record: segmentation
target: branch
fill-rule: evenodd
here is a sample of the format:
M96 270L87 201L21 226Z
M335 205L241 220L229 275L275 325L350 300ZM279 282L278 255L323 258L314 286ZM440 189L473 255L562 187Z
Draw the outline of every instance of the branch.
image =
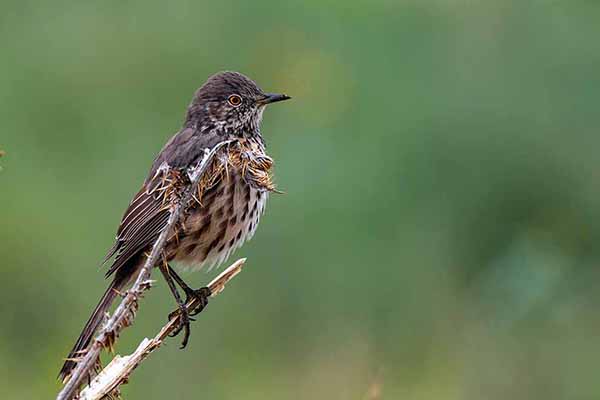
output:
M179 220L188 203L192 200L195 191L214 154L223 146L231 142L225 141L219 143L208 152L207 148L203 157L197 168L190 172L190 179L191 183L183 193L179 201L172 209L165 227L154 244L132 287L128 290L113 314L103 326L88 348L86 352L78 362L68 381L58 395L56 400L72 400L79 387L86 377L91 376L98 361L101 350L106 347L112 349L121 330L132 323L138 306L138 300L151 286L150 276L153 268L157 263L169 236Z
M79 400L98 400L110 394L114 394L119 388L121 384L126 384L132 371L155 350L159 348L163 342L178 326L180 315L178 314L172 317L152 339L144 338L133 353L127 356L121 356L117 355L90 383L90 384L81 391ZM246 259L242 258L237 261L225 270L207 286L211 291L211 297L215 296L223 290L226 283L240 272ZM198 299L194 297L185 306L188 310L192 310L199 305Z

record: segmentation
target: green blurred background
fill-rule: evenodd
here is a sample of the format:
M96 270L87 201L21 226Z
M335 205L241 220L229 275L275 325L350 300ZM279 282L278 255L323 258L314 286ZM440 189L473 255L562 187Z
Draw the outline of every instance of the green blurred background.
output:
M276 163L276 181L286 195L273 195L256 237L234 255L248 257L247 267L195 322L187 351L178 351L179 339L171 340L136 371L123 391L126 399L596 399L600 397L600 166L600 2L588 0L392 1L176 1L168 2L124 1L80 2L2 1L0 12L0 148L8 153L0 160L0 251L2 274L0 297L0 383L3 399L53 398L60 386L55 378L61 362L106 285L98 264L112 243L121 214L144 178L155 154L178 128L193 91L210 75L222 69L238 70L254 78L265 90L288 92L295 99L272 107L265 115L263 132ZM163 324L174 303L161 279L143 301L137 323L123 334L117 351L126 353ZM215 277L216 271L183 275L197 286Z

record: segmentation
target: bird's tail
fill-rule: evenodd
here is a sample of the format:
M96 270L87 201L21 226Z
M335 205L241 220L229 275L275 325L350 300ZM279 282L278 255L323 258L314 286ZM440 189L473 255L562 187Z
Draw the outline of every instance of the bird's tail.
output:
M128 281L127 277L120 276L117 274L109 286L94 310L84 327L74 346L66 358L58 377L63 381L68 377L77 364L79 358L83 356L85 350L89 345L94 334L103 320L105 314L110 307L118 292Z

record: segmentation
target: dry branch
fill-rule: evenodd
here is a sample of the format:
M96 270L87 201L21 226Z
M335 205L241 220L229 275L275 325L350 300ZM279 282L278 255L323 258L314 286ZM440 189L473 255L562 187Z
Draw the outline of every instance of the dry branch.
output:
M144 338L133 353L127 356L121 356L117 355L90 383L90 384L81 391L79 400L98 400L110 394L117 394L118 387L128 381L129 376L134 369L155 350L160 347L163 342L178 326L180 315L178 314L172 317L152 339ZM225 270L207 286L211 291L211 297L215 296L221 292L227 282L240 272L246 259L240 259ZM198 298L193 297L186 305L188 311L194 310L199 304Z
M182 195L179 201L172 209L169 218L165 227L154 244L151 251L132 286L125 294L121 302L117 307L113 314L103 326L75 367L63 389L58 393L57 400L72 400L76 395L79 387L87 377L92 376L101 351L105 347L112 348L121 330L132 323L138 306L138 301L145 291L150 289L151 285L150 277L153 268L157 264L168 239L179 220L181 215L191 200L198 185L215 153L222 147L231 142L225 141L219 143L209 151L207 149L198 167L190 172L190 179L191 183Z

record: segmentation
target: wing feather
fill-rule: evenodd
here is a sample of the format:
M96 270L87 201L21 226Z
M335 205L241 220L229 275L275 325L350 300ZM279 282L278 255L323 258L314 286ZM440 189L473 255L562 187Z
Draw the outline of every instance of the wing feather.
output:
M122 222L117 233L117 236L123 239L127 237L129 232L135 231L135 230L143 220L140 216L150 214L157 205L152 196L148 196L145 186L136 196L128 208L127 211L123 217Z
M147 191L145 184L144 186L129 206L122 220L118 233L115 245L109 254L116 256L111 266L105 276L109 276L146 248L150 244L157 239L167 222L169 215L169 210L163 207L163 201Z

